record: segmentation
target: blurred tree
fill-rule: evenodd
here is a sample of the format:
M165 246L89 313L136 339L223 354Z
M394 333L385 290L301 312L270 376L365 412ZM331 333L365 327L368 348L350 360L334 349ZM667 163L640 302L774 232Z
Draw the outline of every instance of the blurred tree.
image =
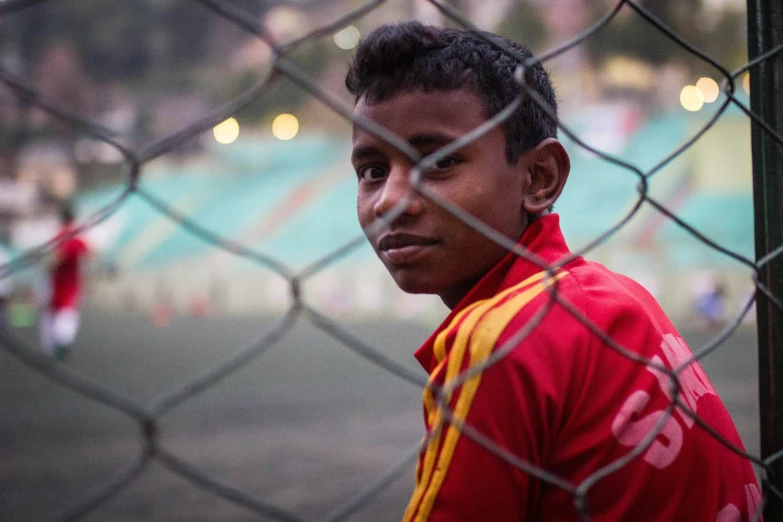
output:
M89 101L92 97L93 86L85 73L82 60L71 44L66 41L53 41L40 56L34 65L33 74L38 91L48 100L62 107L79 114L86 114L90 112Z
M688 42L705 51L719 62L730 68L736 67L746 59L745 47L744 13L730 9L718 9L705 4L702 0L683 1L679 0L641 0L641 4L667 26ZM624 6L623 11L584 44L593 63L602 64L608 57L622 55L658 66L671 62L678 62L692 69L703 72L713 68L701 59L693 55L628 8ZM595 20L607 12L606 3L591 3Z
M50 47L53 41L68 41L82 58L89 75L98 80L133 77L141 73L147 64L149 56L147 36L154 20L149 9L141 9L132 2L106 2L99 0L82 0L78 2L72 1L43 3L15 14L22 28L21 35L24 63L33 64Z
M524 2L517 5L510 9L497 28L497 32L502 35L525 44L530 49L535 53L541 50L546 41L547 32L546 27L539 11L534 5Z
M609 24L601 29L599 33L585 42L588 54L595 62L599 63L609 56L622 55L656 65L660 65L670 60L677 54L678 46L671 40L662 36L656 37L657 31L629 8L624 8ZM679 32L683 23L678 22L685 16L693 17L699 8L700 0L685 2L678 0L655 0L655 2L645 1L639 2L646 8L650 9L663 23ZM591 4L594 20L606 14L606 5Z
M60 2L46 2L14 14L20 27L18 32L24 61L31 65L56 40L70 42L83 61L88 75L100 82L110 80L133 81L155 69L163 69L175 75L202 60L209 51L211 31L218 16L200 4L183 0L140 0L117 2L102 0L64 0ZM264 8L262 4L249 0L223 0L240 6L252 14L260 14Z
M199 3L185 0L134 0L119 2L103 0L63 0L37 4L0 20L0 55L5 63L16 62L15 71L24 77L50 99L85 116L90 116L108 108L110 84L114 91L133 92L134 100L123 100L137 107L140 122L149 121L147 112L153 109L149 101L168 94L197 93L210 101L224 86L212 78L219 78L225 83L226 74L216 75L206 70L215 63L216 40L225 38L225 33L216 36L215 26L222 21L219 16ZM244 9L252 15L260 15L268 6L254 0L224 0ZM235 42L251 37L238 29L231 34ZM221 50L231 49L232 42L221 41ZM22 140L2 140L12 146L12 141L21 146ZM100 86L91 92L90 85Z

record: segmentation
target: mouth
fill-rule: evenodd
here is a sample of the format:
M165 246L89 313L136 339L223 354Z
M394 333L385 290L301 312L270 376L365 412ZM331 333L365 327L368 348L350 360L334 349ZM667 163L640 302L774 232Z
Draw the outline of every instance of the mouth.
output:
M422 256L426 254L429 249L438 243L436 239L422 236L407 234L389 234L382 237L378 243L378 250L390 263L395 264L407 263L415 261Z

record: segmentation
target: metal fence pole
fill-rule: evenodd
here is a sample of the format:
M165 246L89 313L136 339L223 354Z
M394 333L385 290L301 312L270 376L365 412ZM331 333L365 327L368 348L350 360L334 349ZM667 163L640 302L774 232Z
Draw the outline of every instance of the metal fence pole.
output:
M783 448L783 312L766 296L759 292L757 310L759 345L759 395L761 427L761 457L767 457ZM753 122L751 131L753 162L753 180L756 260L760 260L783 244L783 147L757 123ZM750 69L751 79L751 109L772 128L778 130L783 127L783 99L780 94L783 89L783 56L779 53ZM748 52L751 60L783 43L783 4L778 0L748 0ZM759 281L778 299L783 298L783 254L760 266ZM769 493L765 513L765 520L783 520L783 500ZM774 484L780 487L783 474L783 461L778 459L771 468Z

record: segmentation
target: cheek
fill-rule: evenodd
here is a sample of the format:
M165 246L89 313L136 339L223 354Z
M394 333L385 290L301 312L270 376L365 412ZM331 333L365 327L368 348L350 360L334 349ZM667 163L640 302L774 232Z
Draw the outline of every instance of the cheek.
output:
M486 225L514 241L520 237L523 230L522 203L515 198L511 197L507 190L499 193L492 191L483 192L474 196L471 207L466 209ZM483 243L490 240L482 233L463 223L460 228L470 229L463 232L472 237L473 241Z
M507 174L498 177L495 184L488 188L482 200L487 217L486 222L507 235L518 236L523 218L523 198L516 177Z
M369 205L368 198L360 192L357 198L357 202L356 206L357 212L357 216L360 223L363 227L365 227L368 214L367 210Z
M357 199L357 215L359 223L363 230L367 233L365 229L374 223L375 220L374 205L373 199L360 193Z
M503 224L508 222L513 219L514 214L513 210L516 206L516 203L507 189L494 186L481 186L474 189L469 196L468 204L465 208L485 223L496 228L500 227L504 228Z

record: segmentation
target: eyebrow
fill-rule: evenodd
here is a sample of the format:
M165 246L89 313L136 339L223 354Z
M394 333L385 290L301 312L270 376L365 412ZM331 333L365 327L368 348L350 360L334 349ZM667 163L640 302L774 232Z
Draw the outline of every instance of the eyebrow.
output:
M454 141L459 138L443 134L438 133L434 134L422 134L414 136L408 140L410 144L418 149L423 147L434 146L442 147Z
M408 141L409 144L418 150L425 148L434 147L439 148L451 143L460 138L451 136L444 134L436 133L434 134L421 134L413 136ZM362 146L354 149L351 156L353 162L377 156L383 153L377 146Z
M357 161L379 156L381 152L377 147L373 146L363 146L353 149L351 156L351 161L355 163Z

